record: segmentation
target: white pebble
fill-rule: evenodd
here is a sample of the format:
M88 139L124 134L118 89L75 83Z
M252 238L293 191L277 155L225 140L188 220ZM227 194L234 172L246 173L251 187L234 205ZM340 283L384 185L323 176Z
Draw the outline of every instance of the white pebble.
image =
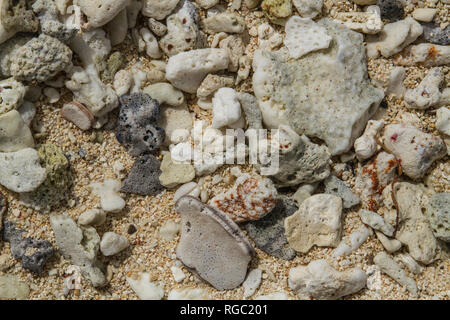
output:
M180 267L173 266L170 268L175 281L178 283L182 281L186 278L186 276Z
M138 279L134 279L131 277L127 277L126 279L131 288L135 291L136 295L142 300L161 300L164 295L164 290L160 286L155 283L150 281L150 277L148 273L141 273L138 275Z
M168 241L175 239L176 235L179 233L180 229L180 225L174 221L168 220L160 227L159 232L160 237L165 240Z
M220 128L235 123L240 120L241 116L241 108L237 93L234 89L230 88L220 88L215 94L213 98L213 117L212 126L215 128Z
M140 30L140 34L142 38L145 43L145 48L146 54L150 57L155 59L159 59L162 55L162 53L160 50L158 42L156 38L151 32L149 29L145 28L141 28Z
M118 96L121 96L128 93L133 83L133 79L129 71L125 70L119 70L115 75L113 85L115 91Z
M354 147L356 155L359 161L365 160L373 156L377 150L377 142L375 137L380 131L384 124L383 122L374 120L370 120L368 123L364 133L362 136L355 140Z
M100 249L103 255L106 256L111 256L116 254L122 251L127 248L130 244L128 240L125 236L116 234L117 233L110 232L106 232L103 236L101 241L100 244Z
M242 285L244 289L244 298L247 298L253 295L256 291L260 285L261 281L262 271L259 269L253 269L248 273L247 277L243 283Z
M442 107L437 110L436 115L436 128L441 132L445 134L450 136L450 110L446 107Z
M176 201L183 196L188 195L192 196L197 197L200 195L200 189L197 183L193 182L189 182L179 187L175 193L173 198L174 202L178 202Z
M103 210L109 212L118 212L122 210L125 206L125 201L120 197L118 193L121 188L121 182L117 180L111 179L107 179L102 183L92 183L91 186L93 192L101 198L100 203Z

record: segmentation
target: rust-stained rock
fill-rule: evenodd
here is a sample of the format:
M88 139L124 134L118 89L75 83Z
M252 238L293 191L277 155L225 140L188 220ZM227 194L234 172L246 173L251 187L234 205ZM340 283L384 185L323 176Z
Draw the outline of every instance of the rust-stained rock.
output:
M270 212L275 207L277 200L277 191L270 179L257 176L252 176L248 174L244 174L237 179L232 189L225 193L220 194L211 199L209 204L223 212L227 213L235 222L241 222L251 220L257 220L263 217Z

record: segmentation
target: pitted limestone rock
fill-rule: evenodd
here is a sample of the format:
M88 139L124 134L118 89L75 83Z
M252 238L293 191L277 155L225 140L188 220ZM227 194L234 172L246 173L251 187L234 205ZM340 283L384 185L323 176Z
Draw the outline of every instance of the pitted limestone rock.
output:
M286 36L284 42L285 46L287 47L292 58L297 59L311 52L328 48L332 39L330 35L328 35L325 28L317 24L309 18L301 18L297 16L292 16L287 22L285 28Z
M385 152L380 152L375 158L360 169L357 173L355 184L355 189L360 195L363 206L364 207L375 212L383 200L383 196L382 193L385 188L392 183L397 176L398 161L393 155Z
M287 18L289 18L292 14L293 9L292 8L292 0L263 0L261 7L265 14L268 19L272 22L276 24L284 24Z
M307 18L314 18L322 12L323 2L323 0L292 0L293 4L302 17Z
M306 135L300 136L289 127L283 125L279 127L279 164L277 172L273 173L269 173L278 185L283 186L294 186L303 183L311 183L322 180L328 177L330 173L329 160L330 162L330 154L326 146L320 146L311 142ZM264 166L259 167L261 171L268 166ZM269 162L268 167L273 164Z
M94 287L100 287L106 284L106 278L99 266L100 265L96 257L99 249L100 242L100 238L96 231L93 227L78 227L74 221L69 217L62 215L54 215L50 217L50 221L54 234L56 243L64 257L69 260L75 265L79 266L84 276L91 281Z
M421 211L425 206L424 197L426 197L424 187L420 185L416 185L406 182L394 183L394 191L399 210L399 223L396 238L405 245L407 246L409 254L416 260L425 264L429 264L436 259L438 245L432 230L427 218Z
M414 89L409 89L405 92L404 99L407 104L408 108L421 109L426 109L435 105L438 104L441 98L441 94L439 88L440 84L444 79L444 74L441 68L437 67L429 70L427 74L423 79L419 85Z
M0 78L4 78L11 77L11 62L13 58L22 47L25 44L33 38L28 34L24 34L20 33L7 41L1 44L0 45Z
M183 0L183 4L178 11L167 18L167 34L161 38L159 43L162 50L169 56L173 56L181 52L196 49L202 47L202 36L198 27L199 15L195 6L189 0Z
M348 151L364 129L368 120L376 111L384 95L382 90L374 88L370 83L367 73L366 60L363 43L363 36L326 19L322 19L318 22L333 39L328 50L311 53L297 60L289 60L288 55L282 49L278 52L256 51L254 57L253 66L255 72L253 78L253 88L261 109L265 124L270 128L278 128L280 124L288 124L299 133L320 138L325 141L333 155Z
M11 78L0 81L0 116L7 113L14 109L18 109L22 105L26 92L26 87L21 83L17 81L13 78ZM1 47L0 50L1 53Z
M341 239L342 229L341 230L342 201L339 197L328 194L316 194L304 200L295 214L285 219L285 233L291 247L298 252L307 253L314 245L321 246L327 246L336 247L339 243Z
M430 199L428 205L426 208L426 214L432 228L435 236L440 239L449 243L450 241L450 193L446 192L434 194Z
M129 0L78 0L78 4L83 12L88 18L88 28L91 29L97 28L103 26L116 17L119 12L126 8L129 3Z
M40 22L40 26L42 33L46 34L59 40L67 43L72 39L79 30L78 28L72 27L66 25L60 21L57 7L55 1L51 0L38 0L33 3L32 8Z
M114 90L106 85L102 82L94 65L90 65L84 69L78 66L74 67L69 74L70 78L65 84L67 88L73 92L75 100L76 100L86 106L93 115L99 117L104 116L119 105L119 102L116 94Z
M62 71L67 71L71 69L72 65L72 52L69 47L57 39L40 33L40 36L32 39L25 44L21 49L16 51L17 55L12 58L10 72L16 79L29 81L36 80L40 82L46 81Z
M20 32L37 32L39 27L39 22L34 15L32 10L27 9L27 0L10 1L8 0L2 0L0 3L0 44L6 41L11 38L15 35Z
M291 289L297 292L297 294L303 298L309 299L311 297L322 300L327 299L336 299L357 292L366 286L367 276L365 272L358 268L349 269L343 272L340 272L331 267L325 260L314 260L306 266L300 266L290 269L288 282Z

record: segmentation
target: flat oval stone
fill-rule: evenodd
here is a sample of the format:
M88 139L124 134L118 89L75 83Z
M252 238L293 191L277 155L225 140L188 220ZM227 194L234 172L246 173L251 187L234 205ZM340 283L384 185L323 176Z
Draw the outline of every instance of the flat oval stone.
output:
M176 211L181 215L181 224L182 226L181 237L177 250L177 257L190 269L195 272L202 278L208 282L218 290L233 289L240 285L245 279L249 262L254 254L254 250L244 234L240 229L226 214L204 204L196 198L191 196L184 196L177 201L175 207Z

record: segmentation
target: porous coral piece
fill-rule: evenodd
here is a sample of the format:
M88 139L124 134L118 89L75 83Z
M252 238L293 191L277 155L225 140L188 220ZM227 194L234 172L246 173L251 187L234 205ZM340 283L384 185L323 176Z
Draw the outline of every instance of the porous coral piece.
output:
M331 267L325 260L314 260L306 266L300 266L290 269L288 282L291 289L303 298L312 298L321 300L328 299L336 299L357 292L366 286L367 276L365 272L358 268L353 268L340 272Z
M372 86L368 78L362 35L350 30L327 19L322 19L317 23L326 29L328 34L333 38L329 50L313 52L297 60L291 60L281 50L277 52L259 51L255 52L253 63L254 72L253 79L253 88L263 115L264 123L270 128L277 128L282 124L289 124L296 132L324 139L332 155L340 154L349 150L356 138L360 136L368 120L376 111L384 95L382 91Z
M16 79L30 81L35 80L41 82L45 81L53 77L62 71L68 71L72 66L72 50L63 43L57 39L40 33L39 37L31 39L20 49L16 51L17 55L11 60L11 73Z
M79 29L75 27L69 27L67 26L59 20L59 16L57 8L55 1L51 0L38 0L33 3L32 7L34 12L37 16L40 22L40 26L42 33L46 34L59 40L67 43L75 36Z
M0 44L12 37L19 32L34 32L38 31L39 23L38 19L34 16L33 11L27 8L27 1L25 0L11 1L13 0L0 0Z
M100 79L94 65L89 65L84 69L78 66L74 67L70 74L70 79L65 82L66 87L73 92L74 98L88 108L91 113L96 117L100 117L105 115L112 110L116 108L119 104L117 96L114 90L103 83Z

